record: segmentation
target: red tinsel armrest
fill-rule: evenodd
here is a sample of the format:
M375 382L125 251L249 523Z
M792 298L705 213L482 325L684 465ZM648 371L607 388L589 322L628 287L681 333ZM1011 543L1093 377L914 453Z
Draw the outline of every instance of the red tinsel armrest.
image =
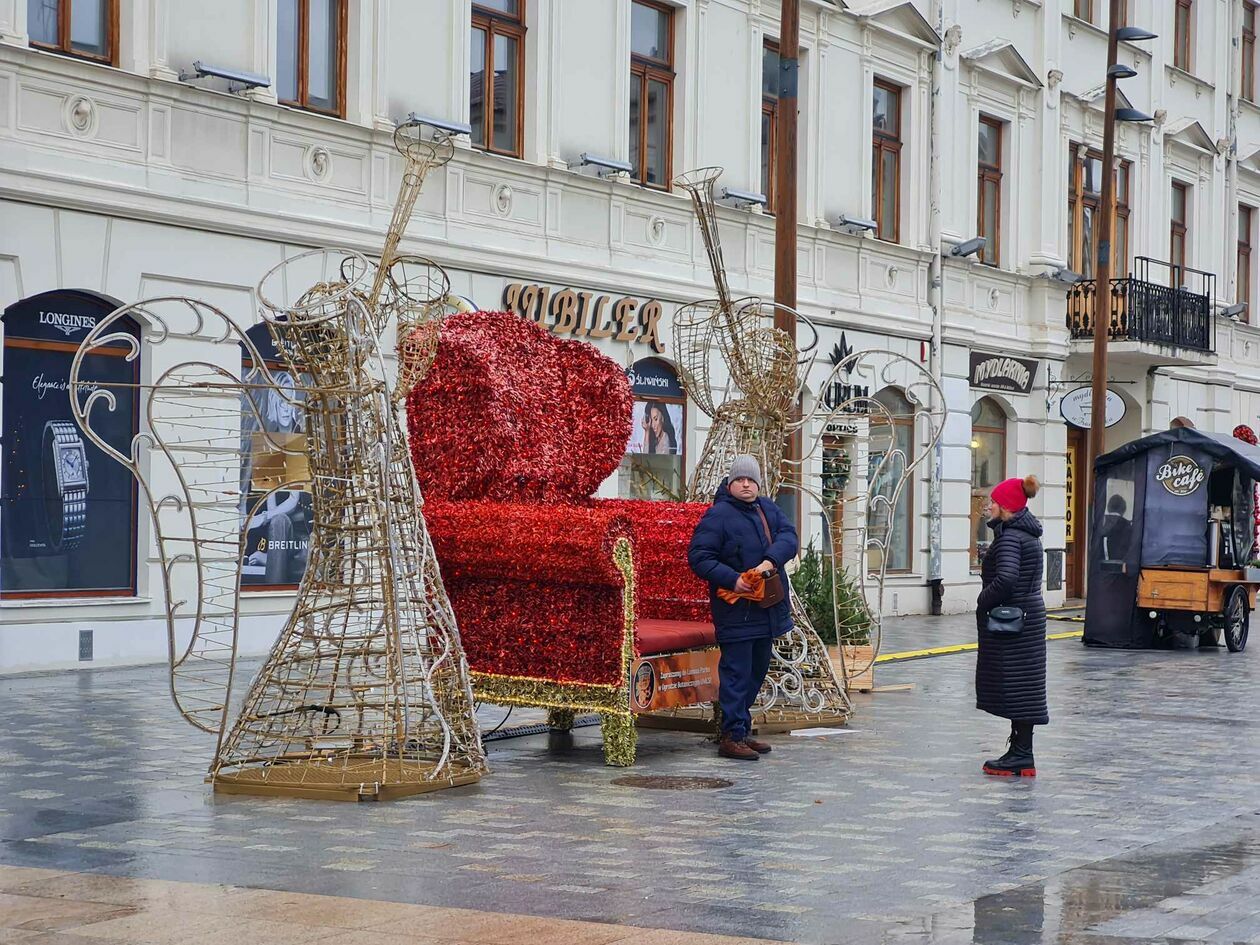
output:
M619 509L572 504L542 505L513 504L485 501L458 501L428 500L422 509L445 580L449 581L472 578L620 587L624 580L613 559L613 547L617 538L630 535L630 526Z
M636 569L640 577L638 582L639 618L675 621L709 621L711 617L708 586L691 571L688 561L688 550L695 527L710 505L703 503L681 503L638 500L611 499L593 501L595 507L609 513L618 513L628 520L632 532Z

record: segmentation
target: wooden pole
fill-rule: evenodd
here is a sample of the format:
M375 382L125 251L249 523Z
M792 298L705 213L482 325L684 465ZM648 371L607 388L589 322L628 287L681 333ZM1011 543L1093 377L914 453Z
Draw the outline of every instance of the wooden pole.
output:
M776 149L774 210L776 218L775 287L775 303L793 311L776 310L775 325L795 337L795 318L793 314L797 304L797 194L798 108L799 0L782 0L779 48L779 75Z
M1092 504L1093 498L1095 460L1105 451L1107 376L1108 372L1107 351L1111 318L1111 244L1115 203L1115 123L1117 80L1110 73L1118 58L1118 25L1121 21L1123 0L1110 0L1110 12L1105 106L1101 193L1101 219L1097 221L1098 236L1093 324L1092 397L1087 476L1088 486L1085 499Z
M798 88L799 38L799 0L782 0L779 46L779 74L775 153L774 211L776 218L775 259L775 307L774 325L796 340L797 272ZM785 464L800 457L799 433L788 435L784 451L785 467L780 471L786 476L789 467ZM798 490L795 505L799 513L800 494ZM797 414L797 405L793 405L793 416Z

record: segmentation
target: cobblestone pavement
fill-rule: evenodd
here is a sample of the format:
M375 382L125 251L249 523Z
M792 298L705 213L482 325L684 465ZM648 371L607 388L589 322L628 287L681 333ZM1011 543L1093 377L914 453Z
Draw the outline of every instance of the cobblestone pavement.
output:
M627 772L602 765L597 729L490 743L493 774L477 786L376 805L212 797L201 782L212 742L180 722L168 701L162 667L0 678L0 864L238 886L802 942L1010 943L1260 942L1260 776L1257 772L1260 653L1098 651L1064 639L1049 644L1052 725L1037 732L1038 779L989 779L979 774L980 761L1004 748L1005 724L973 709L973 653L880 666L876 682L914 688L860 697L849 732L822 738L774 736L775 751L757 764L720 760L697 735L644 731L636 773L724 778L732 784L715 790L661 791L617 785ZM975 624L963 617L892 620L887 644L905 649L971 639Z

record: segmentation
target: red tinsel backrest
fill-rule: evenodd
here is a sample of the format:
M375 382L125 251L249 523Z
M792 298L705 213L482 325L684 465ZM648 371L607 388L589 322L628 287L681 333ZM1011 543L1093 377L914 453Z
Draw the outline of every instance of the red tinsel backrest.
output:
M453 315L444 321L437 357L425 378L409 395L407 409L410 443L418 480L425 494L454 500L489 499L507 502L551 503L586 499L618 467L631 433L632 397L625 371L587 342L557 339L540 326L507 312L476 312Z

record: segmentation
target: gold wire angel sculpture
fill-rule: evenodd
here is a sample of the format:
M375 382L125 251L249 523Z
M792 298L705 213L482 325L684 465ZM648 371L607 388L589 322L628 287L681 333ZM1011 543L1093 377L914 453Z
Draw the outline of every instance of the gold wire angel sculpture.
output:
M870 640L872 661L878 649L889 542L896 523L893 511L927 452L904 449L904 444L882 446L884 434L906 424L926 431L932 448L941 435L940 416L926 406L944 404L938 390L910 404L910 416L893 415L886 404L866 396L831 398L805 408L807 384L815 364L819 335L812 323L800 314L758 297L734 299L727 281L713 192L722 168L708 167L684 173L673 184L691 195L712 271L718 297L684 306L675 316L674 355L688 393L712 423L687 493L688 501L710 501L735 456L746 452L760 459L767 495L773 498L782 487L816 498L833 541L825 553L832 604L830 620L842 645L861 636ZM852 712L846 690L798 594L791 598L795 630L776 641L773 664L753 713L763 721L787 725L804 719L842 721ZM823 494L818 470L830 422L862 416L856 468L850 468L847 512L833 522L837 506ZM905 358L891 354L866 352L840 359L819 390L831 390L839 377L874 375L889 383L899 381L906 390L936 389L929 374ZM813 336L805 346L773 324L776 311L786 311ZM800 458L785 461L785 444L812 431L812 440L802 443ZM831 553L844 544L837 540L846 529L857 533L847 556ZM877 587L873 602L866 586L872 569ZM724 368L724 384L714 384L719 368ZM857 575L855 581L842 580L846 572Z
M426 171L450 158L448 140L424 141L416 127L406 126L395 135L406 164L395 215L379 266L350 250L314 250L286 260L265 275L257 288L267 340L209 304L186 298L149 299L114 311L89 333L72 364L70 389L73 413L89 439L135 475L149 506L166 600L173 700L186 721L218 738L208 778L216 791L338 799L384 799L477 781L486 770L466 660L421 511L422 501L399 419L381 342L388 321L400 320L415 345L435 344L439 311L428 262L397 255L398 242ZM246 542L259 516L273 515L297 493L308 497L308 555L292 610L233 719L233 687L242 622L241 571L279 550L270 531L266 553ZM139 356L141 341L118 327L139 321L155 380L140 386L145 425L124 454L93 431L94 410L115 408L111 389L79 378L83 358L96 347L125 344L129 360ZM422 376L432 358L412 358L414 375Z

